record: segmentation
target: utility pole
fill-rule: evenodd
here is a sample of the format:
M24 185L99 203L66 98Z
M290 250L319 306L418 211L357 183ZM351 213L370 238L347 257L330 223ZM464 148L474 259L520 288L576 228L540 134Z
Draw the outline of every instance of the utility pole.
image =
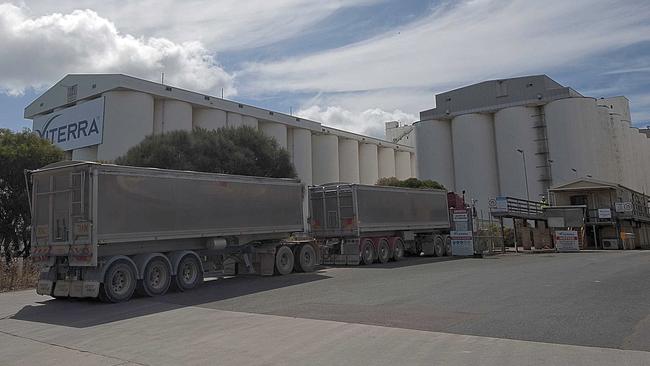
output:
M525 151L521 149L516 149L516 151L522 154L523 165L524 171L525 184L527 201L527 213L530 213L530 198L528 182L527 175L527 169L526 162Z

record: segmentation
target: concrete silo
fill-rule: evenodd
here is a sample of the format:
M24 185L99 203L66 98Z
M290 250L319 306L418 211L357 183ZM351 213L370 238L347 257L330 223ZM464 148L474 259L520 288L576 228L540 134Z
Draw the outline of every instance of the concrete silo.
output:
M544 110L549 150L549 158L553 161L552 170L553 184L557 185L589 175L593 175L596 168L595 153L596 149L593 145L593 139L590 133L586 134L586 130L593 129L591 122L597 120L597 111L594 99L581 97L555 100L544 106Z
M396 177L401 180L407 179L413 177L411 170L411 166L410 153L406 151L395 151L395 169Z
M230 127L239 127L243 125L243 117L241 114L232 112L227 112L227 126Z
M378 146L370 143L360 143L359 148L359 159L360 183L372 185L376 184L379 177L378 168Z
M158 134L178 130L182 130L191 131L193 124L193 109L191 104L182 101L170 99L166 99L164 100L156 101L155 105L153 133Z
M421 179L429 179L434 180L444 185L448 190L455 190L452 139L451 121L445 120L425 120L415 123L416 155L418 177Z
M221 128L226 127L227 123L227 112L218 109L208 108L195 108L193 111L193 126L209 130L215 130Z
M616 172L616 160L615 133L610 122L610 118L608 108L601 106L597 106L597 113L597 136L598 162L600 171L599 178L600 179L610 182L616 182L620 177Z
M392 177L396 177L395 164L395 152L393 148L387 147L379 147L378 152L378 158L379 168L378 172L379 174L379 178Z
M319 135L312 135L312 154L313 184L319 184L330 183L339 181L339 165L338 142L338 137L330 134L321 134Z
M243 126L247 126L252 128L257 129L259 125L258 119L253 117L244 115L242 118L242 124Z
M415 153L410 153L410 155L409 160L410 158L411 176L414 177L418 177L417 166L417 158Z
M538 135L540 120L540 112L538 108L532 107L517 106L499 110L495 113L494 118L495 139L499 172L500 190L510 196L523 199L527 198L525 175L527 176L530 200L539 201L542 196L546 195L544 183L547 174L546 147L545 140ZM522 153L517 150L523 151L526 159L526 175L524 172Z
M359 162L359 144L356 140L344 138L339 138L339 182L358 183L360 182Z
M280 146L286 149L287 147L287 126L283 124L271 122L261 121L259 123L259 130L266 135L276 140Z
M459 192L466 190L466 197L477 201L476 206L480 217L487 218L489 214L488 207L488 199L499 196L500 192L498 177L493 118L492 114L479 114L473 113L458 116L453 119L451 124L452 130L454 166L455 176L455 189Z
M147 136L153 134L153 122L154 100L150 94L140 92L128 91L111 91L104 93L105 101L104 130L103 128L103 143L97 146L97 159L102 160L111 161L122 155L130 148L139 143ZM191 106L190 108L190 127L191 125Z

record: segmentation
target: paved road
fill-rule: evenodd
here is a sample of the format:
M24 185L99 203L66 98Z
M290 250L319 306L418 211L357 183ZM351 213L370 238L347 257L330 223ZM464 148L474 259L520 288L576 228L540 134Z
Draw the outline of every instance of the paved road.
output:
M140 298L125 304L103 304L93 301L60 301L38 296L29 291L0 295L0 364L40 364L193 364L287 365L376 364L474 364L489 365L560 364L573 365L650 365L650 252L594 252L574 254L509 255L480 259L459 259L414 258L386 266L329 268L310 274L298 274L282 277L239 277L208 282L199 290L152 299Z

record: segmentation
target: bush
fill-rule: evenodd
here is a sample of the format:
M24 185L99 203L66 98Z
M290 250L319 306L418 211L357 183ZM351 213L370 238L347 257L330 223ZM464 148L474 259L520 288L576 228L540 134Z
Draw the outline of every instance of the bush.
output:
M28 130L16 132L6 129L0 129L0 251L7 262L16 257L28 257L30 250L31 239L30 230L31 218L24 171L33 170L63 159L64 155L62 151L46 140Z
M39 268L32 263L28 258L14 258L9 261L0 261L0 292L10 291L24 289L34 287L37 282L39 274Z
M390 177L386 178L381 178L377 181L377 185L384 186L390 186L411 188L434 189L446 189L443 185L435 181L429 180L420 180L416 178L409 178L405 180L400 180L395 177Z
M192 131L175 131L159 135L149 136L139 144L132 148L123 156L116 159L115 164L170 169L256 176L291 178L297 176L287 151L279 146L276 141L253 128L245 126L237 128L223 128L216 130L196 129Z

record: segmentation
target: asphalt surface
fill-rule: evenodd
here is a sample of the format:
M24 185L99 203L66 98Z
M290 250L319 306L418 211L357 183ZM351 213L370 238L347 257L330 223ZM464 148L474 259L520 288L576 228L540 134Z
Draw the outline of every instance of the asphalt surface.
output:
M507 255L476 259L412 258L386 265L324 268L314 273L275 277L246 276L209 281L199 289L185 293L173 293L157 298L138 298L123 304L105 304L88 300L56 300L36 295L31 291L0 294L0 364L169 364L311 364L479 364L488 365L557 364L578 365L619 364L650 365L650 252L629 251L561 254Z

